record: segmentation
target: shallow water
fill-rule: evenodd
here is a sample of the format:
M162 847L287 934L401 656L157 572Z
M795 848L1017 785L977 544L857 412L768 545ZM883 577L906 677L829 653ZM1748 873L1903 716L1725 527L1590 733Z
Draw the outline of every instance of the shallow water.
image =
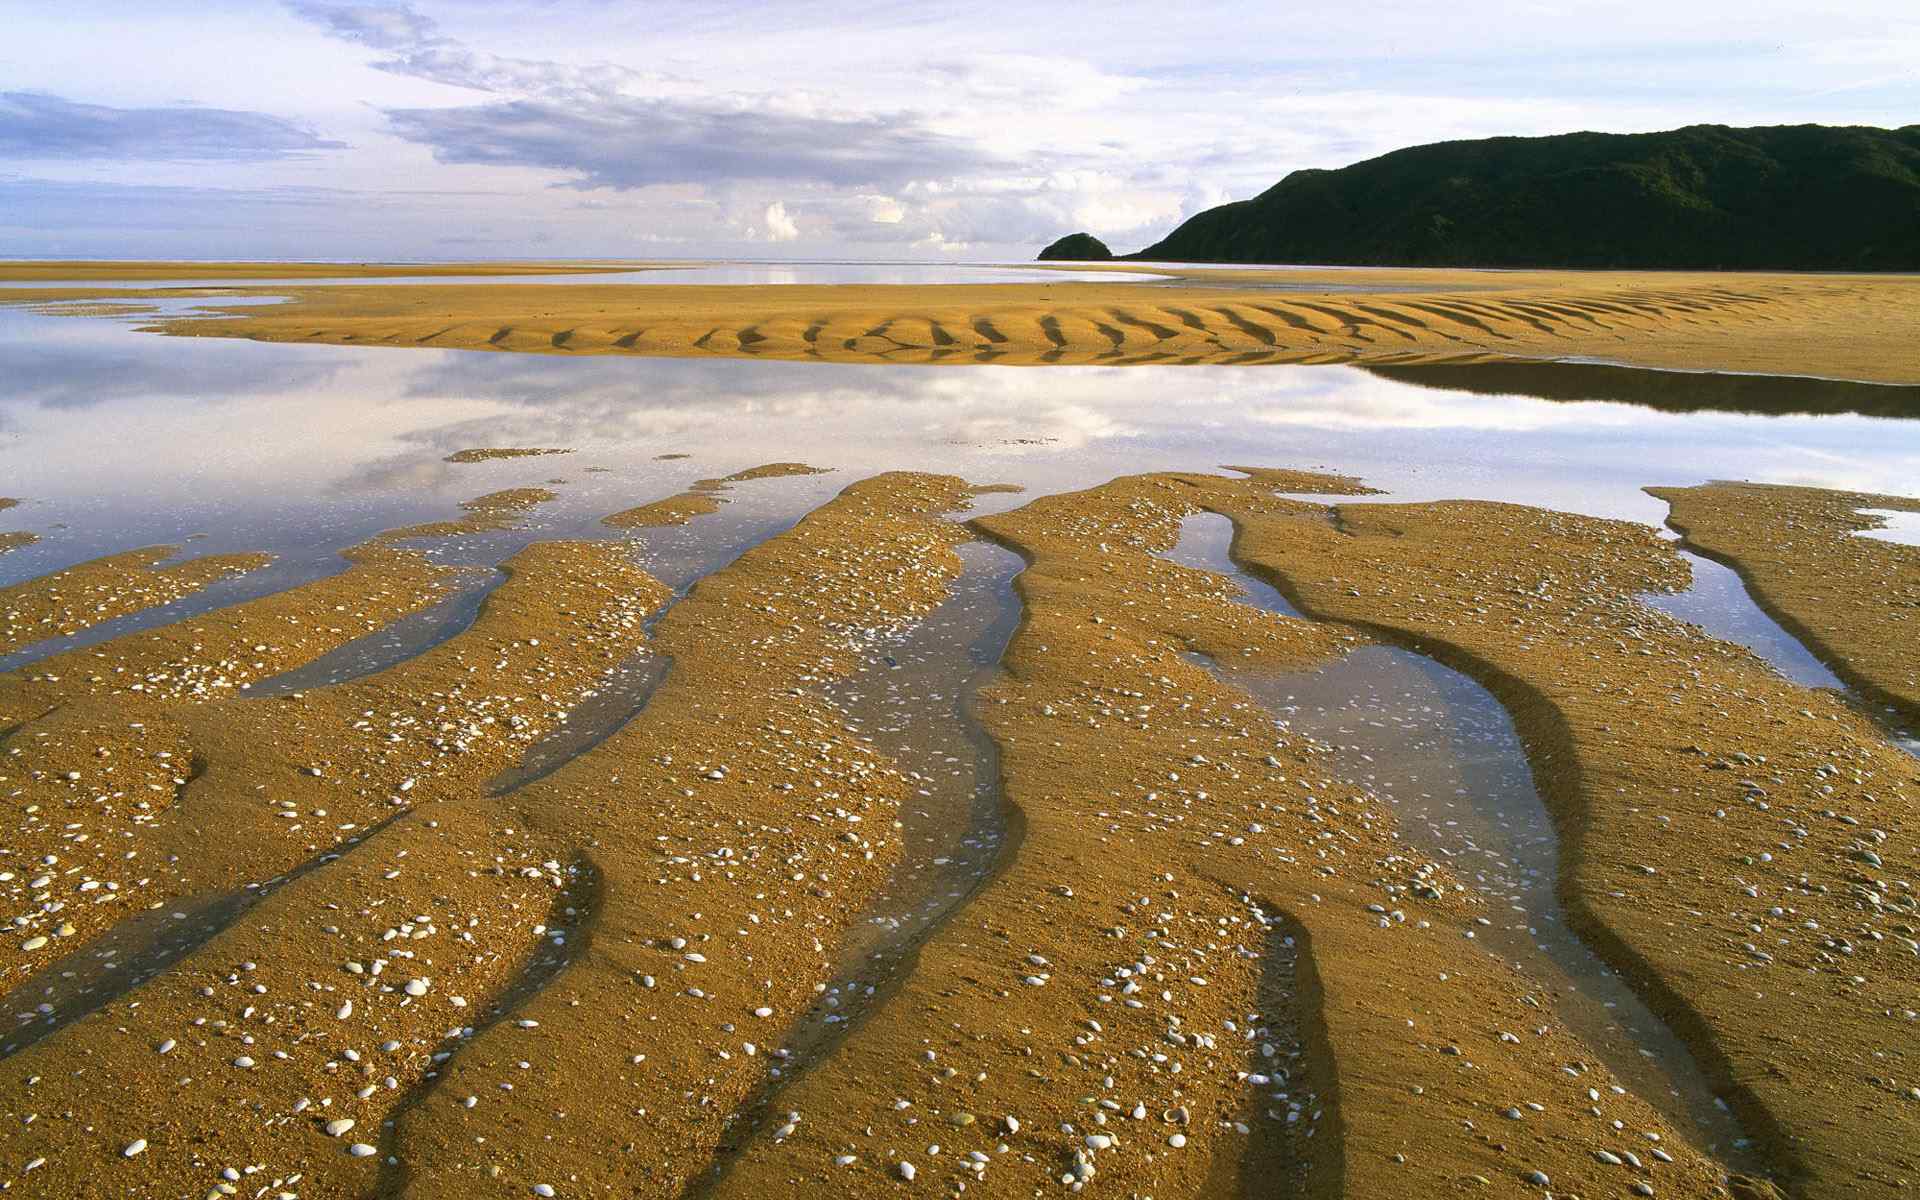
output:
M1860 509L1860 514L1879 518L1884 524L1879 528L1860 531L1857 536L1872 538L1912 546L1920 546L1920 512L1900 510Z
M138 545L175 544L183 555L266 549L275 563L178 601L0 659L1 670L345 569L340 552L392 527L458 516L460 501L508 487L549 486L558 499L529 509L511 530L416 545L436 562L466 568L444 602L253 690L264 695L334 683L394 665L468 627L514 551L551 537L619 540L677 596L860 478L894 468L938 471L1026 490L979 496L974 514L1149 469L1210 471L1236 464L1322 469L1360 476L1393 502L1469 498L1528 503L1661 526L1668 509L1641 489L1731 477L1903 493L1920 477L1920 389L1642 371L1603 366L974 368L544 355L289 345L139 334L130 320L62 318L0 308L0 495L23 498L0 522L41 540L0 556L0 586ZM1738 1134L1669 1032L1563 927L1555 891L1555 839L1509 718L1478 683L1409 651L1370 646L1312 674L1231 676L1294 732L1332 745L1340 774L1391 802L1409 838L1445 859L1489 901L1482 945L1543 975L1561 995L1561 1011L1638 1091L1727 1152ZM831 692L850 720L917 778L922 795L901 815L907 854L899 875L846 943L822 1005L784 1033L789 1077L883 998L918 944L991 874L1007 841L992 753L968 707L1018 621L1008 551L976 543L951 601ZM236 896L81 949L65 991L27 990L12 997L23 1040L84 1013L203 940L254 897ZM1821 687L1838 680L1758 608L1727 569L1699 560L1690 592L1648 601L1754 650L1790 679ZM633 718L672 664L643 652L576 705L568 723L493 784L509 790L569 762ZM806 461L831 473L733 484L719 510L678 527L616 531L600 518L771 461ZM1225 518L1198 517L1171 559L1235 575L1257 607L1297 616L1278 592L1232 566ZM451 464L455 450L507 446L568 448L566 455ZM556 950L526 978L531 989L564 959ZM754 1102L775 1105L780 1076Z
M362 277L295 277L251 279L83 280L0 281L0 288L55 288L82 287L92 289L250 288L284 286L563 284L705 285L710 286L863 284L922 285L1054 282L1070 280L1108 281L1161 279L1165 277L1139 272L1057 270L989 263L781 261L727 262L651 263L633 270L584 273Z
M1441 861L1486 901L1486 924L1467 936L1548 983L1558 1016L1599 1051L1623 1082L1727 1162L1742 1164L1744 1135L1678 1038L1566 925L1558 897L1558 841L1512 720L1498 700L1478 682L1421 654L1395 646L1368 645L1310 672L1274 672L1218 664L1216 674L1255 697L1281 728L1331 748L1332 772L1342 784L1363 787L1391 806L1408 841ZM1231 559L1232 522L1213 513L1188 517L1170 560L1226 576L1242 589L1245 604L1299 619L1299 610Z
M989 541L971 541L956 548L964 566L947 600L908 632L878 647L856 673L829 688L829 694L854 728L908 777L914 789L898 816L903 854L891 880L835 949L835 973L814 1005L785 1030L761 1089L733 1118L728 1142L737 1147L777 1106L780 1089L822 1058L893 993L922 943L1005 863L1012 830L1000 785L998 751L973 712L978 693L993 677L1020 618L1020 605L1011 585L1024 564L1017 554Z
M1898 492L1920 476L1920 421L1837 414L1771 416L1493 393L1485 371L1407 379L1348 367L1073 367L958 370L913 366L559 356L291 345L142 335L126 321L43 316L0 309L0 493L25 502L0 514L0 529L32 530L41 541L0 557L0 583L133 546L184 542L190 554L261 548L280 555L281 579L339 569L338 550L400 523L453 516L458 501L503 487L552 484L561 498L528 514L529 536L611 536L597 518L765 460L806 460L837 471L782 499L807 506L864 474L902 467L954 472L980 482L1018 482L1037 492L1083 487L1131 470L1214 469L1224 462L1324 468L1360 475L1402 500L1473 497L1533 503L1659 524L1666 511L1640 488L1731 476ZM456 465L441 460L456 449L504 445L571 447L573 455ZM1652 402L1668 405L1688 377L1634 371ZM1537 369L1516 368L1515 393ZM500 538L492 562L513 548Z
M1641 597L1643 602L1697 626L1714 638L1745 645L1787 679L1807 687L1847 690L1845 684L1801 642L1772 619L1757 605L1738 574L1731 568L1683 547L1678 551L1692 570L1693 586L1683 593L1648 593Z

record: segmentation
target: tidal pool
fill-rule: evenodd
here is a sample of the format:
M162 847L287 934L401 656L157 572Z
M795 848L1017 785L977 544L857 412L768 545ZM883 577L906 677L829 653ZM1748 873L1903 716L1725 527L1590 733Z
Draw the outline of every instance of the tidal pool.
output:
M958 521L1141 472L1287 467L1355 476L1379 492L1340 500L1361 506L1460 498L1533 505L1662 527L1668 509L1642 488L1739 478L1898 494L1920 477L1920 389L1541 363L1438 367L954 367L355 348L153 336L123 318L0 313L0 496L0 529L37 539L0 554L0 586L120 551L165 544L177 558L265 550L273 562L153 607L13 649L0 671L343 572L342 552L398 527L460 519L462 501L511 489L542 489L529 505L474 533L397 541L456 571L410 614L241 688L249 714L390 670L479 627L515 553L540 540L595 540L653 574L665 595L590 682L551 701L553 724L485 781L486 801L550 794L550 775L606 748L674 677L674 659L638 638L744 555L797 527L849 485L887 471L941 472L994 488L949 514ZM1723 1104L1725 1090L1622 975L1583 942L1562 912L1560 839L1512 717L1484 684L1407 646L1367 645L1309 672L1218 671L1291 735L1310 742L1341 782L1384 799L1414 849L1448 863L1488 913L1466 936L1474 951L1547 984L1552 1012L1689 1138L1731 1166L1750 1166L1749 1132ZM1005 701L1002 655L1027 616L1022 556L995 541L961 541L940 601L887 628L838 628L859 659L843 676L802 674L786 696L815 686L851 739L899 771L907 791L884 832L831 808L843 845L896 838L900 854L878 891L850 910L807 1006L755 1009L754 1084L724 1116L723 1151L778 1133L787 1090L861 1033L917 969L918 957L1005 879L1027 829L1011 790L978 711L983 688ZM381 838L382 823L277 873L127 918L19 975L7 1000L17 1054L193 955L282 888ZM1263 988L1263 1121L1312 1124L1324 1110L1308 1085L1312 987L1297 988L1294 926L1261 917L1270 956ZM1793 684L1838 688L1838 679L1756 606L1734 572L1690 555L1694 586L1642 600L1754 651ZM1225 517L1197 516L1167 558L1233 576L1257 608L1304 620L1280 593L1234 564ZM555 939L475 1016L480 1036L540 1000L578 952ZM715 505L682 524L613 528L604 516L691 493ZM757 627L768 643L806 625L809 597L747 590L740 604L782 616ZM684 267L699 282L768 282L787 265ZM554 912L589 910L598 877L586 852ZM756 808L730 816L728 842L774 832ZM566 453L449 462L461 449L556 448ZM875 555L885 543L814 548L810 562ZM771 463L806 463L822 472L728 478ZM735 863L731 843L700 862L724 879ZM840 587L877 587L857 572L823 573ZM682 794L728 777L703 765ZM761 731L782 746L821 732ZM199 776L198 765L174 781L181 799Z

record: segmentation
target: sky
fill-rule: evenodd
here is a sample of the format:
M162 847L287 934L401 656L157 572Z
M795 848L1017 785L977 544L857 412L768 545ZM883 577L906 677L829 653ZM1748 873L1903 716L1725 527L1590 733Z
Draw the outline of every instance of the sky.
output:
M1087 229L1123 253L1150 243L1195 211L1257 193L1296 168L1340 166L1400 147L1454 138L1809 122L1898 126L1920 122L1920 7L1910 0L1777 3L1770 0L1388 0L1341 6L1277 0L952 5L719 0L455 0L365 4L320 0L0 0L0 256L244 258L826 258L1021 261L1061 234Z

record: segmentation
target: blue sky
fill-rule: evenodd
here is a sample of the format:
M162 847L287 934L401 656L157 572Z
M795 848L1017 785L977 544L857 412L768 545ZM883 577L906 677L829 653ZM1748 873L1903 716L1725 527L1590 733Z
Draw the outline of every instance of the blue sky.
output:
M1920 12L1910 0L1862 0L1834 5L1688 0L1663 3L1387 0L1366 4L975 4L543 0L389 3L66 0L57 5L0 0L0 254L233 257L709 256L1024 259L1057 234L1088 228L1122 250L1138 248L1198 209L1256 193L1296 167L1341 165L1407 144L1500 134L1651 130L1695 123L1920 123Z

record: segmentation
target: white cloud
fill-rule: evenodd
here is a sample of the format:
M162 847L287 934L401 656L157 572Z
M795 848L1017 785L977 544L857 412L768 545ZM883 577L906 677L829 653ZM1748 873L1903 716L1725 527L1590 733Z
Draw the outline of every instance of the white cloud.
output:
M1110 73L1092 63L1074 58L1025 54L965 55L929 63L926 69L950 91L956 89L971 100L1027 108L1041 107L1086 110L1108 105L1125 95L1151 86L1151 80L1141 77Z
M763 223L767 240L774 242L788 242L796 240L800 237L800 229L789 216L783 202L777 201L766 208Z
M287 0L283 6L69 0L9 14L9 86L120 114L250 114L351 142L325 154L235 154L209 161L142 155L138 137L35 164L34 188L95 188L84 232L45 202L0 215L0 253L81 241L100 253L189 253L236 211L264 213L232 227L253 253L355 256L408 239L420 254L643 253L718 255L768 241L770 205L781 204L796 232L783 253L1024 258L1060 234L1084 227L1123 251L1145 244L1204 207L1258 193L1294 168L1337 166L1405 145L1444 139L1586 128L1639 131L1701 121L1902 124L1920 110L1912 0L1866 0L1825 9L1768 0L1709 0L1661 6L1570 0L1524 5L1393 0L1301 18L1296 6L1184 0L1176 23L1146 0L1048 8L986 0L965 11L880 4L850 15L814 0L770 7L731 0L472 2L465 0ZM113 189L178 187L183 207L122 209ZM434 222L426 193L458 194L459 222ZM279 199L299 192L297 222ZM215 135L202 147L251 144Z

